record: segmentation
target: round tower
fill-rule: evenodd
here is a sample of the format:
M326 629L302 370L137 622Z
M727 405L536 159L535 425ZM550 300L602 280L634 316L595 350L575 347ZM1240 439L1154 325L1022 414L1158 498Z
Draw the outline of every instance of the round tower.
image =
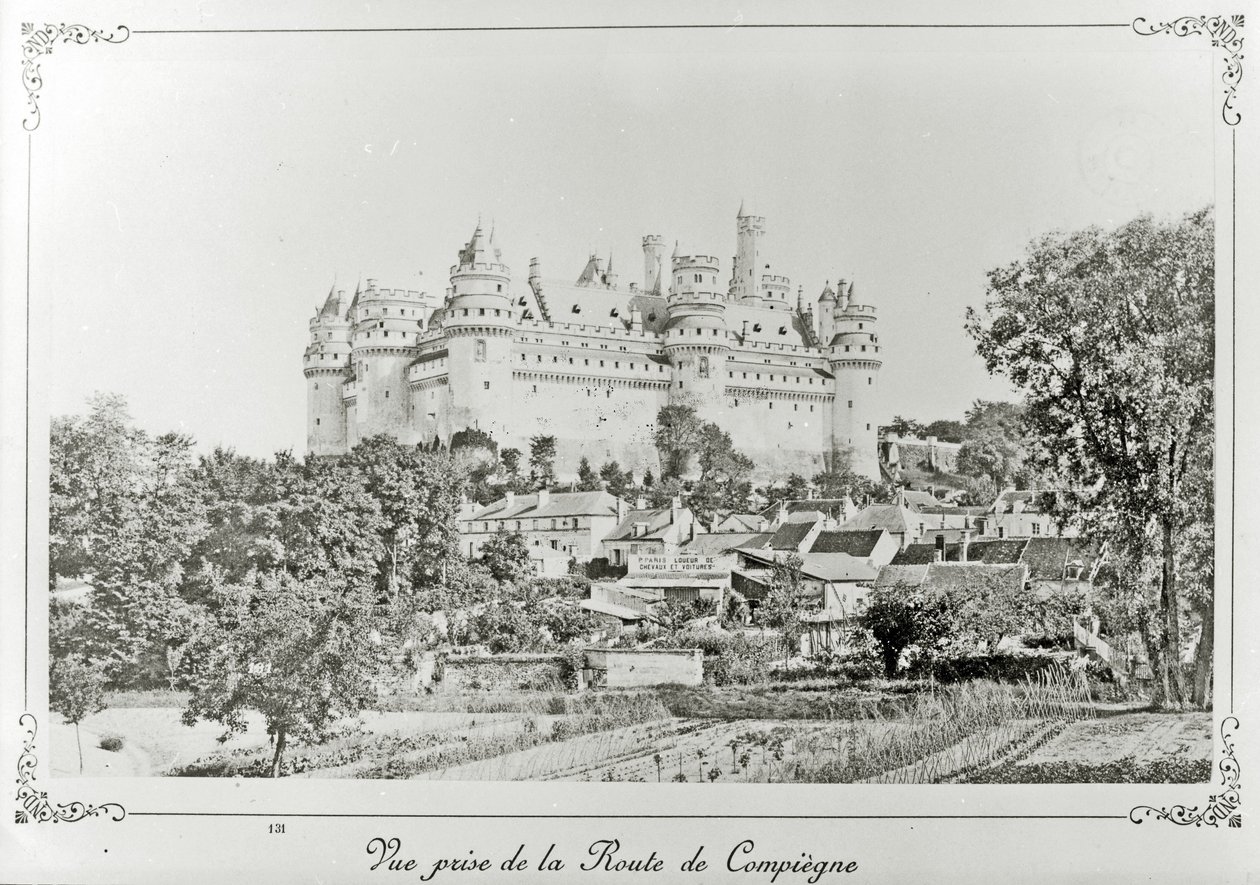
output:
M344 385L350 374L351 322L348 316L344 290L335 290L335 283L323 305L309 322L309 343L304 354L304 374L307 381L307 451L318 456L340 455L348 451L346 409L344 399Z
M643 237L642 242L644 257L644 278L643 291L648 294L662 294L664 281L664 252L665 246L663 238L658 235L648 235Z
M726 297L718 285L719 266L715 256L676 256L672 261L672 291L667 300L669 316L663 334L665 354L672 365L669 404L692 406L705 421L719 421L725 407L725 384L727 376L727 357L730 346L726 321Z
M764 261L760 258L761 243L766 231L765 218L756 214L742 202L737 213L737 251L733 261L732 272L728 293L731 300L752 306L761 306L763 299L761 280L764 269Z
M874 306L858 303L854 296L853 284L846 289L842 286L834 317L834 332L827 348L830 369L835 379L832 430L832 454L846 453L853 472L876 481L880 478L877 453L877 437L878 377L882 362Z
M452 426L456 428L479 428L500 440L507 436L504 417L510 417L511 379L511 343L517 328L513 302L509 287L509 268L500 261L501 254L491 235L486 237L479 222L470 240L460 252L459 263L451 268L451 287L442 319L442 329L448 340L448 373Z
M406 443L416 442L410 419L407 368L418 352L416 346L428 312L424 293L413 290L379 288L375 279L367 279L367 288L356 292L352 310L353 329L351 358L354 381L354 419L349 441L351 445L366 437L383 433L391 435Z

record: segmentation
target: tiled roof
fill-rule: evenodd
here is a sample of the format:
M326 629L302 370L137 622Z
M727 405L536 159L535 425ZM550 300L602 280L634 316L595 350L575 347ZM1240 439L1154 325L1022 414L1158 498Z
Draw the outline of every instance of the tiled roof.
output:
M1022 564L1007 564L997 565L977 562L955 563L946 562L929 564L924 586L935 589L950 590L967 590L982 581L994 580L1015 586L1022 586L1027 579L1028 569Z
M1032 580L1061 580L1067 578L1067 566L1078 562L1082 567L1081 579L1089 580L1099 556L1096 548L1078 539L1042 537L1028 538L1020 561L1027 565Z
M804 576L825 581L873 581L879 573L879 568L866 559L857 558L841 553L827 553L821 554L808 553L798 554L802 562L801 571ZM765 564L767 568L783 558L783 551L766 550L762 551L753 551L741 550L748 561Z
M883 529L843 531L821 531L808 552L814 554L843 553L857 557L869 557L880 539L885 533Z
M792 522L784 523L773 535L770 542L770 547L775 550L798 550L802 542L814 527L816 523L810 520L809 522Z
M733 513L718 521L721 523L732 521L744 526L751 532L756 532L761 522L761 517L757 514L743 514Z
M993 564L1011 564L1019 561L1028 539L1003 539L1005 540L976 541L969 543L967 561ZM936 548L934 543L910 544L897 553L891 561L894 565L917 564L928 564L935 561ZM961 543L947 543L945 550L945 562L958 562L961 557ZM929 531L926 537L931 537L933 532Z
M913 586L918 586L922 584L927 575L929 567L927 564L891 564L881 569L874 585L880 587L903 584Z
M515 496L510 507L506 498L502 498L473 513L469 520L490 520L590 515L615 515L617 511L617 499L605 491L585 492L549 492L549 503L539 508L539 496L535 494Z
M912 533L910 526L917 526L920 521L917 514L897 504L874 504L865 508L841 526L841 530L883 529L895 534L905 534Z
M773 537L773 533L765 532L753 535L746 541L740 543L738 549L742 551L753 551L765 548Z
M722 532L698 534L692 539L679 545L679 553L705 555L718 555L732 550L763 536L754 532Z
M936 550L934 544L911 544L898 550L890 562L890 566L928 565L935 560Z

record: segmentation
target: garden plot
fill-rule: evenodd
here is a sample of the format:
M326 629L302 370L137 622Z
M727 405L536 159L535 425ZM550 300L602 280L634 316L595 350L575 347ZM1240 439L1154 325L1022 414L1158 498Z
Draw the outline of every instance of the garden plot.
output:
M1137 713L1072 723L1057 736L1035 750L1018 764L1070 763L1099 764L1132 758L1138 765L1162 762L1172 759L1210 759L1212 754L1212 723L1210 713L1161 714L1157 713Z

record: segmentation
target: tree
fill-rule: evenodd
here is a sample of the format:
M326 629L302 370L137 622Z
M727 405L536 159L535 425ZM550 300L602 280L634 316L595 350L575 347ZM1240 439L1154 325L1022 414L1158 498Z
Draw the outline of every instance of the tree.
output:
M339 726L356 716L375 699L373 680L379 663L371 641L373 592L370 584L354 586L320 576L301 581L282 571L224 588L214 618L194 640L192 694L181 719L189 726L202 719L226 725L229 734L246 731L245 710L260 712L275 746L269 775L280 778L288 742L319 743L336 734Z
M595 472L590 463L587 457L583 455L580 460L577 475L577 491L597 491L603 488L601 481L600 475Z
M1087 535L1110 542L1132 564L1151 562L1157 592L1141 632L1159 682L1159 700L1175 706L1188 698L1181 671L1183 572L1179 560L1184 532L1201 517L1202 501L1191 496L1189 476L1202 456L1214 413L1214 226L1210 207L1169 223L1142 216L1109 233L1095 227L1074 233L1051 233L1032 242L1024 258L990 272L985 311L968 310L967 328L991 373L1005 374L1024 394L1032 466L1073 490L1098 488L1096 492L1061 496L1061 512L1081 523Z
M455 522L462 480L453 468L449 455L442 453L425 453L413 446L405 446L392 437L382 434L362 440L348 455L347 464L359 472L365 489L377 502L383 521L381 535L384 553L378 569L381 588L392 598L398 594L404 577L412 586L440 580L445 564L456 553L458 536Z
M662 472L661 479L681 478L686 471L698 444L701 430L703 424L692 407L683 405L667 405L658 410L655 443L660 456Z
M531 486L536 490L549 488L555 484L556 480L554 463L556 456L556 441L554 436L541 434L530 437L530 452Z
M963 423L955 420L939 419L932 422L922 429L925 437L935 437L941 442L960 443L964 441L966 431Z
M866 611L861 616L862 626L869 630L878 645L887 678L893 678L897 675L901 653L911 645L923 645L933 649L950 634L952 621L947 601L940 595L928 592L915 585L898 583L874 588L870 594Z
M75 726L81 775L84 767L79 725L82 720L105 708L104 697L105 676L102 668L97 664L90 664L82 654L50 659L49 709L60 714Z
M804 632L803 607L803 593L802 558L794 553L783 559L776 561L772 567L769 590L760 610L760 619L766 626L775 628L781 633L785 666L788 658L799 651L801 637Z
M528 543L519 532L510 532L500 529L481 546L480 561L496 580L522 588L532 573Z
M899 436L916 438L922 436L924 431L924 427L920 422L897 415L892 420L886 427L886 430Z
M522 453L517 448L508 448L501 451L499 458L509 478L516 479L519 475Z
M992 570L986 567L982 570L969 570L965 581L951 588L946 595L952 622L951 638L974 647L981 641L986 642L990 651L994 651L1003 638L1026 632L1034 626L1038 609L1038 601L1030 586L1022 580L1015 580L1019 568Z
M633 473L629 470L623 471L616 460L603 463L598 474L605 484L606 490L615 497L622 498L629 494L633 486ZM645 485L647 478L645 474Z

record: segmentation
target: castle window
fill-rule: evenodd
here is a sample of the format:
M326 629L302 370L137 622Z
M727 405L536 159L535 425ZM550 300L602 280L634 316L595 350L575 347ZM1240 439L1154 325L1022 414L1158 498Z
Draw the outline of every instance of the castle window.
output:
M497 284L497 286L496 291L501 293L503 291L502 284Z
M499 317L501 312L500 309L495 308L497 309L494 310L494 316Z
M383 337L388 337L389 333L389 331L387 330L383 332Z
M852 400L848 400L848 408L852 409L854 404Z
M532 391L533 393L537 393L537 385L535 384L533 385L532 386Z
M464 316L468 316L469 314L469 309L467 308L463 308L462 311L462 315Z
M569 357L568 360L569 364L574 364L574 359L573 357Z
M321 419L317 417L315 422L318 427L321 423Z
M620 365L619 361L615 361L614 364L614 368L615 368L619 369Z
M600 360L599 362L599 366L603 368L605 364L604 360Z
M867 346L865 345L861 345L861 351L864 352L867 350Z
M679 389L682 389L683 387L684 386L682 381L679 381L678 384Z
M871 430L871 425L872 424L868 423L866 425L866 430L869 431Z
M525 354L521 354L521 357L522 361L526 361L527 359L527 355Z
M483 389L488 390L490 389L490 382L488 381L483 381Z
M558 363L558 356L554 356L553 354L553 363Z
M864 327L862 323L859 323L858 326L859 330L862 330Z
M798 411L798 404L795 404L794 402L793 407L794 412L797 411Z
M873 383L873 377L868 377L868 385L872 385Z
M385 397L387 400L390 396L390 391L386 390L388 391L385 391Z
M811 413L812 412L814 411L814 406L812 403L809 408Z
M536 355L537 362L541 363L542 361L542 357L541 353Z
M317 390L319 389L319 384L316 382L314 385L314 389Z
M589 358L584 358L584 365L589 366Z
M769 409L773 409L773 402L772 400L768 402Z
M474 347L474 357L476 362L486 362L486 341L483 339L476 339Z
M479 316L484 316L485 314L485 308L479 308Z

